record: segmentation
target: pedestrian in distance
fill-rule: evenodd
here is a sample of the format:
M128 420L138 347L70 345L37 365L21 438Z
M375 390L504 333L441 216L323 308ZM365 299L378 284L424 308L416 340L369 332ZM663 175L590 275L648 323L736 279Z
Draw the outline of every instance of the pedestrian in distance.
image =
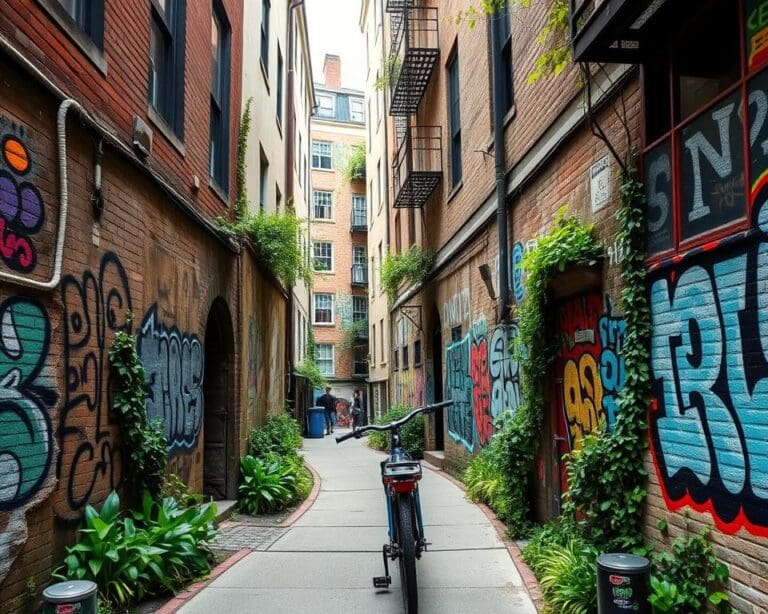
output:
M362 414L361 395L360 390L356 389L353 394L352 415L352 428L356 429L359 425Z
M324 408L326 427L326 435L333 433L333 415L335 412L336 398L331 395L331 387L325 387L325 394L319 397L317 401L318 406L320 406Z

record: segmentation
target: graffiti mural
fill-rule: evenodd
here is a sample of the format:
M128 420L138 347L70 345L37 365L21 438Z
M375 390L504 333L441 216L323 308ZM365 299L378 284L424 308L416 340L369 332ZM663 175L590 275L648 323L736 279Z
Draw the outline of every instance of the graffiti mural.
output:
M525 253L525 247L521 242L517 242L513 245L511 259L511 274L515 299L518 303L522 302L525 297L524 274L522 267L523 258Z
M33 299L13 297L0 304L0 583L8 572L18 549L27 539L26 509L51 489L47 485L53 450L52 430L49 412L56 405L57 397L53 374L46 364L49 354L51 330L49 319L43 307Z
M395 404L403 404L412 407L418 407L425 404L424 374L422 367L414 366L413 369L402 369L394 373L394 382Z
M249 316L248 339L248 366L247 383L248 405L251 414L255 410L258 388L259 366L261 362L260 353L262 345L261 332L253 315Z
M470 320L471 301L471 297L469 288L464 288L453 295L443 304L443 326L447 328L461 325L465 321Z
M624 362L621 352L623 345L626 328L623 318L613 315L609 297L605 298L605 307L600 293L595 292L570 299L560 306L557 316L560 353L555 367L556 377L562 382L559 397L555 399L560 405L564 417L570 449L578 449L584 436L596 430L603 421L609 431L615 423L617 398L624 385Z
M37 251L34 240L44 225L45 209L40 192L32 180L33 161L21 131L22 136L15 134L7 134L0 136L0 221L0 258L10 268L19 272L31 272L37 264Z
M171 453L196 447L202 423L204 405L203 394L203 351L201 342L196 335L179 331L175 325L169 328L159 321L156 305L152 305L141 323L137 341L137 350L146 372L147 390L146 401L147 415L150 420L161 420Z
M126 271L117 255L109 251L102 256L98 272L85 271L80 278L68 274L62 281L61 292L63 307L64 371L65 391L58 429L60 447L57 466L58 489L54 506L57 515L64 519L79 519L86 504L100 502L120 484L122 476L122 453L116 442L117 426L111 418L110 377L108 366L108 351L115 333L128 327L126 316L131 309L131 296Z
M482 316L473 325L469 333L465 338L450 345L446 350L446 382L445 399L454 399L454 404L447 409L449 435L471 452L478 446L485 446L493 435L497 419L507 410L515 411L519 406L520 394L519 367L510 350L510 344L518 335L517 325L499 326L489 332L486 319Z

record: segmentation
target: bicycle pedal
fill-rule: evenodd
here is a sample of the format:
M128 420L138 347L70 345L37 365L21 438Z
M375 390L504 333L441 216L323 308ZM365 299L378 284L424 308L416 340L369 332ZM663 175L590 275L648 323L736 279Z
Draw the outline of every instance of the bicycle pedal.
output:
M373 578L373 583L375 588L388 588L391 583L391 576L380 576Z

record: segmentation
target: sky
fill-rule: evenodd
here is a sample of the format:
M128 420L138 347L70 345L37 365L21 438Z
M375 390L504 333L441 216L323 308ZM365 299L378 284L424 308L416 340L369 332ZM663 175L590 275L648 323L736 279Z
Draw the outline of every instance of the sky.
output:
M322 83L323 79L322 70L326 53L340 55L342 68L342 87L363 90L365 85L365 68L364 39L359 27L361 0L305 0L308 24L313 73L315 81Z

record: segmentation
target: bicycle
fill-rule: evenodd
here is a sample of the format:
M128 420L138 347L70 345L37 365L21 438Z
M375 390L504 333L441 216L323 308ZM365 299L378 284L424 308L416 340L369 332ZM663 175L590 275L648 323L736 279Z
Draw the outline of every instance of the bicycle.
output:
M387 507L389 543L383 545L384 576L373 577L374 588L388 588L391 583L388 559L399 561L401 587L406 614L418 614L418 595L415 563L427 549L429 542L425 540L418 484L422 476L422 468L419 461L411 459L401 446L400 428L417 415L430 413L449 405L454 401L449 400L415 409L397 421L384 425L370 425L359 427L350 433L336 437L337 444L352 438L360 439L368 431L390 431L390 456L381 463L381 472Z

